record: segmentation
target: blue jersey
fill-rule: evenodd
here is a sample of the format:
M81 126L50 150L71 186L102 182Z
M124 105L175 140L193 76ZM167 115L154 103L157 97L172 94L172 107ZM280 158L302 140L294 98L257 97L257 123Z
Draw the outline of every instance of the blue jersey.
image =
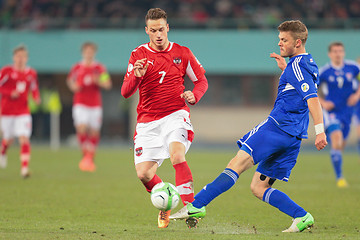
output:
M278 92L274 107L270 115L270 119L272 119L280 129L293 136L300 138L307 138L308 136L307 132L309 121L309 111L307 101L310 98L317 97L317 85L319 82L319 73L318 68L311 55L306 53L291 57L279 80Z
M323 92L325 96L325 100L333 102L335 106L328 114L335 113L339 120L350 123L351 119L354 109L354 107L347 105L347 101L350 95L357 91L358 85L358 81L356 78L359 73L359 67L357 63L349 60L345 60L343 66L338 68L334 67L329 63L324 66L320 69L320 85L322 85Z

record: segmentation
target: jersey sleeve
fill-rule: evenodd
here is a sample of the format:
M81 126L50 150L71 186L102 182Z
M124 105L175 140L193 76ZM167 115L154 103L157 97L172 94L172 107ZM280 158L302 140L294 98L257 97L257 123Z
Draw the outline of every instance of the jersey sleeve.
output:
M131 96L135 93L138 88L143 77L136 77L134 74L134 70L133 70L135 62L139 59L141 59L138 55L136 51L137 50L134 50L131 55L129 60L128 65L127 71L124 77L123 83L121 89L121 93L123 97L127 98Z
M0 94L10 96L13 89L8 88L6 84L9 78L9 73L10 75L8 68L2 68L0 71Z
M70 70L70 71L68 75L68 79L70 79L74 81L76 78L76 73L77 65L74 65Z
M354 71L354 77L358 77L356 78L360 79L360 65L358 64L357 64L353 67L355 68Z
M32 80L30 84L30 89L33 99L37 101L40 101L40 94L38 81L37 72L34 70L33 69L32 76L33 76Z
M316 97L317 97L317 88L316 83L317 79L314 73L311 73L311 71L303 61L298 62L299 61L293 61L290 67L289 74L289 82L301 96L304 101L306 101L311 98Z
M110 76L106 68L103 64L99 64L99 78L100 82L106 82L110 80Z
M205 70L201 64L194 55L189 48L185 48L186 56L187 58L186 73L193 82L195 82L204 77L205 71Z
M195 97L195 104L199 101L207 90L208 88L208 82L205 76L205 70L201 64L194 55L189 48L185 48L187 57L186 73L195 85L193 91L192 91Z

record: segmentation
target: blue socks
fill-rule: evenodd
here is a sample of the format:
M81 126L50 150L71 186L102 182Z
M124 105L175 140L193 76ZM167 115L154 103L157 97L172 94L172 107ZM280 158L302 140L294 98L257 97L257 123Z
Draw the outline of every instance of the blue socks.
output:
M197 194L196 193L195 199L192 203L193 206L197 208L201 208L208 205L211 201L221 194L230 189L236 182L239 176L234 170L227 168L212 182L208 184ZM307 212L292 200L284 193L276 189L272 188L268 188L265 192L263 196L263 201L264 201L277 208L281 211L290 216L294 218L306 216Z
M330 153L331 159L334 169L336 176L337 180L338 179L342 177L342 151L340 150L331 149Z
M204 207L202 206L207 206L211 201L224 192L230 189L236 182L239 176L235 171L229 168L226 168L213 182L208 184L197 194L196 193L195 199L192 203L194 207L199 208Z
M272 188L268 188L265 192L263 196L263 201L268 203L274 207L278 208L280 211L292 217L292 218L296 218L305 216L307 213L306 211L292 200L284 193L276 189Z

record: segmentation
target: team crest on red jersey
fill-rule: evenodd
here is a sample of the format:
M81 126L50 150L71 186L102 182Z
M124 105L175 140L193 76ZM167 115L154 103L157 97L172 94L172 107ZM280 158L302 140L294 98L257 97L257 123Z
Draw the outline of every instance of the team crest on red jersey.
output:
M135 152L136 156L141 156L143 152L143 148L141 147L139 147L135 149Z
M180 57L174 57L173 61L176 65L180 65L182 61Z

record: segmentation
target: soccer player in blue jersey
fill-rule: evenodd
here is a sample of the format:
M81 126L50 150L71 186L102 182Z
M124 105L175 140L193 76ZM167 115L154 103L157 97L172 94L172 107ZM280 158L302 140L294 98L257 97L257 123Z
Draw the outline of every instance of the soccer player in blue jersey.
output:
M355 115L356 123L357 139L357 146L359 154L360 152L360 101L358 101L357 105L355 107ZM356 61L359 65L360 67L360 57L358 57ZM358 81L360 81L360 73L357 77Z
M204 217L206 213L205 207L215 198L232 187L237 180L240 174L258 163L258 166L251 182L251 190L256 197L277 208L284 213L294 218L292 225L282 232L299 232L313 225L314 219L310 213L306 211L282 192L272 187L276 179L288 181L291 171L295 164L300 148L301 140L308 137L307 132L310 110L315 126L316 136L315 145L318 150L323 149L327 144L326 136L324 130L322 109L317 94L318 68L310 54L306 53L305 48L308 32L306 26L300 21L285 21L278 26L280 55L273 53L269 56L277 61L279 68L283 70L279 83L277 99L268 118L254 128L237 142L240 149L236 155L229 163L226 168L213 182L208 184L195 196L195 200L171 216L170 219L195 219ZM290 57L287 65L284 57Z
M328 55L331 61L320 69L320 89L324 96L325 97L320 96L319 100L323 108L325 128L331 147L330 156L335 171L338 187L347 187L348 185L342 173L342 154L345 144L345 142L349 134L351 121L354 112L354 108L358 101L360 96L360 90L358 82L356 78L359 73L359 65L354 61L346 60L344 59L345 55L344 45L340 42L332 42L328 48Z

